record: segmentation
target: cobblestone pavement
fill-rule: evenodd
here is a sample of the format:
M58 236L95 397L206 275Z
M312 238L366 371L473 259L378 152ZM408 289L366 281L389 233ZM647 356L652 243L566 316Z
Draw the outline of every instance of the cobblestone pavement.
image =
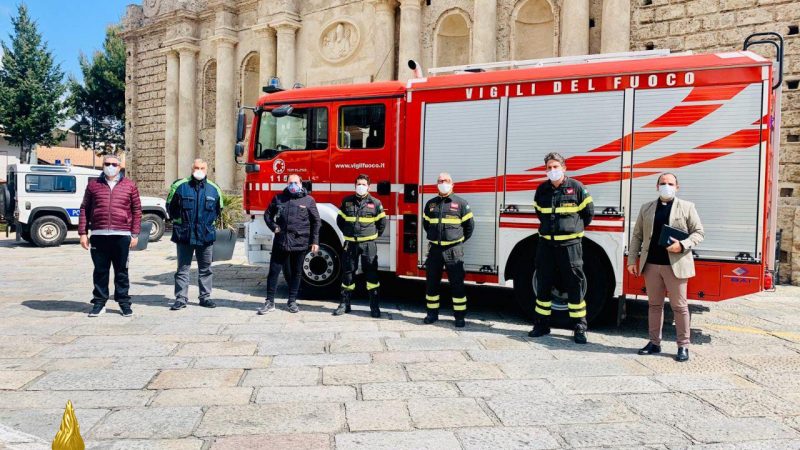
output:
M576 347L564 329L535 341L526 337L529 326L501 289L472 288L467 328L455 331L451 315L433 326L424 326L421 282L388 283L383 319L371 319L363 300L348 317L331 317L335 302L302 300L300 314L290 314L283 308L263 317L255 314L265 290L265 267L248 267L241 262L215 264L215 299L219 306L211 310L192 305L181 311L169 311L175 262L173 246L166 239L130 257L134 317L122 318L113 302L103 317L87 318L92 278L90 257L74 240L57 249L40 249L0 239L0 448L45 449L56 433L66 401L72 400L88 449L227 449L308 448L463 449L508 448L542 449L574 447L748 449L800 448L800 315L800 288L784 287L774 292L716 304L693 304L692 361L682 364L672 361L674 333L667 328L664 356L636 356L635 351L647 341L643 301L632 305L637 316L621 326L590 330L590 345Z

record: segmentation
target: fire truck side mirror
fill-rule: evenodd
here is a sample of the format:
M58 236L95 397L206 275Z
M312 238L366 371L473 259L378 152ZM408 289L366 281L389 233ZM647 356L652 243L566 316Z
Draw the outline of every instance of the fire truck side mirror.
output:
M236 158L239 158L243 156L245 151L244 144L241 142L237 142L234 149Z
M244 109L240 109L238 113L237 119L236 140L238 142L243 142L245 135L245 118L246 118ZM242 155L237 154L238 157Z

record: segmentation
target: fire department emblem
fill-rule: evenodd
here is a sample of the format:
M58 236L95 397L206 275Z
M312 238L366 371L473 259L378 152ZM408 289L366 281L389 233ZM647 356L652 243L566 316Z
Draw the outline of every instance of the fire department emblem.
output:
M748 273L747 269L741 267L737 267L737 268L732 270L732 274L733 273L738 276L742 276Z
M281 174L285 172L286 168L286 164L284 160L280 159L276 159L273 163L273 170L275 174Z

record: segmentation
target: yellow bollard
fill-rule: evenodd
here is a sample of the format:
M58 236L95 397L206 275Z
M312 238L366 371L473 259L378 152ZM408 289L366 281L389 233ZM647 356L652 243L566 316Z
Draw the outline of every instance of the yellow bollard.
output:
M68 399L60 428L52 444L52 450L85 450L85 445L80 433L80 428L71 402Z

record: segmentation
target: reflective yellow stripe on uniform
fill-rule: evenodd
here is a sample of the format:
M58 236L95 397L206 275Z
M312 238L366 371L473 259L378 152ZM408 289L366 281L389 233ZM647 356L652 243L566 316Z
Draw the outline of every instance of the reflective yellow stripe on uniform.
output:
M441 219L435 218L427 218L426 216L426 220L427 220L432 224L440 224L438 223L447 224L455 224L457 225L462 223L462 219L454 218L445 218Z
M439 308L439 299L440 299L439 295L432 296L430 295L426 295L427 308L432 308L430 309Z
M467 299L466 297L463 297L459 298L454 298L452 299L453 305L453 310L456 311L463 311L467 309L466 302L467 304Z
M551 308L552 304L552 302L547 302L537 299L536 302L537 306L540 306L544 308Z
M562 214L573 213L577 213L584 209L588 204L592 202L592 198L593 197L589 196L584 199L582 203L577 206L556 207L555 213Z
M585 308L584 310L576 311L570 311L569 313L569 317L572 318L584 318L586 315L587 314Z
M467 221L468 220L473 218L473 214L474 213L470 212L468 213L462 217L460 222L462 223Z
M463 237L457 240L453 241L433 241L433 243L440 246L444 246L456 244L464 241Z
M355 283L349 285L345 285L344 283L341 285L342 289L350 291L354 290L356 286Z
M584 300L581 300L581 302L577 304L568 303L568 308L572 310L577 310L584 309L586 308L586 304Z
M366 285L367 290L371 290L376 289L380 287L380 283L373 283L367 282Z
M582 318L586 316L586 305L585 300L581 300L581 302L577 304L571 304L573 303L568 304L569 312L569 318Z
M537 298L536 303L535 312L541 315L546 316L551 316L551 310L552 302L548 301L544 301Z
M368 236L356 238L347 236L343 236L345 241L356 242L362 242L374 240L378 238L378 234L376 232L375 234Z
M537 306L535 309L535 312L541 315L546 316L550 316L551 314L551 310L549 309L543 309Z
M534 209L542 213L548 214L553 212L553 208L549 207L540 207L535 201L533 204Z
M344 214L341 210L338 213L345 221L350 222L354 222L356 221L356 217L346 216L348 215Z
M540 234L540 237L545 239L548 240L554 240L559 241L572 239L576 238L580 238L584 236L584 232L578 232L580 233L576 233L565 235L558 235L552 236L548 235Z

